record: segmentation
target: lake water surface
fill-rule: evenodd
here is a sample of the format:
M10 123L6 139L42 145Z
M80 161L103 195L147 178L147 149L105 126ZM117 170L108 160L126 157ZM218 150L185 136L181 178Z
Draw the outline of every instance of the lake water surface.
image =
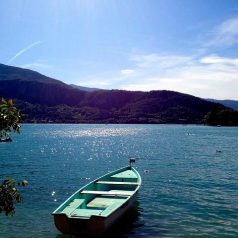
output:
M10 176L18 180L27 179L31 185L20 189L24 198L24 202L18 205L15 216L9 218L0 213L0 238L7 238L57 238L63 237L55 228L51 212L68 197L80 187L99 176L128 164L128 157L140 157L135 166L142 176L143 184L138 196L137 213L125 228L120 230L115 237L238 237L238 128L171 125L51 125L23 125L21 135L13 135L14 143L0 143L0 179Z

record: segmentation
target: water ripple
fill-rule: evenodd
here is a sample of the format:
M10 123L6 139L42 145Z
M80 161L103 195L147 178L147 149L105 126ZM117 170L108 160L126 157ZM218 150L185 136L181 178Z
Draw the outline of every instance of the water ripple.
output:
M1 178L11 176L17 179L27 179L30 183L29 187L21 189L24 199L24 203L17 206L17 214L11 218L0 217L1 237L23 238L38 237L51 238L62 237L54 226L51 212L73 192L91 180L107 172L126 165L130 156L140 157L135 165L142 176L143 184L138 199L138 214L118 234L118 237L163 237L238 237L238 173L238 164L237 160L238 150L238 128L221 128L197 126L157 125L24 125L20 136L13 136L14 143L0 144L0 170Z

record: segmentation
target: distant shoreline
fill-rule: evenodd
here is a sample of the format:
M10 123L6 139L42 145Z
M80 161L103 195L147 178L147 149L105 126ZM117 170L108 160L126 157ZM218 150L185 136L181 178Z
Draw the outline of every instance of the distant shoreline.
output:
M196 126L213 127L238 127L236 126L215 125L197 124L191 123L191 124L173 123L137 123L66 123L62 122L54 123L56 122L50 123L46 122L46 123L41 122L37 123L25 122L21 124L24 125L103 125L107 126L114 125L158 125L171 126L175 125L179 126Z

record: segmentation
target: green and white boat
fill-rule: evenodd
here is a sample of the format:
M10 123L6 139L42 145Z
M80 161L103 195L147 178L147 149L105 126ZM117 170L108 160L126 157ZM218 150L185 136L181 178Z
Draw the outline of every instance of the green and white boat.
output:
M138 172L130 165L107 174L93 181L80 189L70 197L53 212L54 220L56 226L62 233L71 234L96 235L104 233L108 228L124 215L129 208L132 207L136 199L136 195L141 185L141 178Z

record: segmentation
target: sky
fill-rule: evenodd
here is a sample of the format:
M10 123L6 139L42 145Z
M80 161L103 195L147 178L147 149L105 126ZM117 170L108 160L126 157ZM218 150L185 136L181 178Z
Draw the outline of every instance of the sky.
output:
M232 0L46 0L13 0L6 1L0 0L0 63L34 70L53 78L61 80L68 84L74 84L82 86L107 89L118 89L147 91L154 90L171 90L186 93L204 98L229 99L238 100L238 0Z

